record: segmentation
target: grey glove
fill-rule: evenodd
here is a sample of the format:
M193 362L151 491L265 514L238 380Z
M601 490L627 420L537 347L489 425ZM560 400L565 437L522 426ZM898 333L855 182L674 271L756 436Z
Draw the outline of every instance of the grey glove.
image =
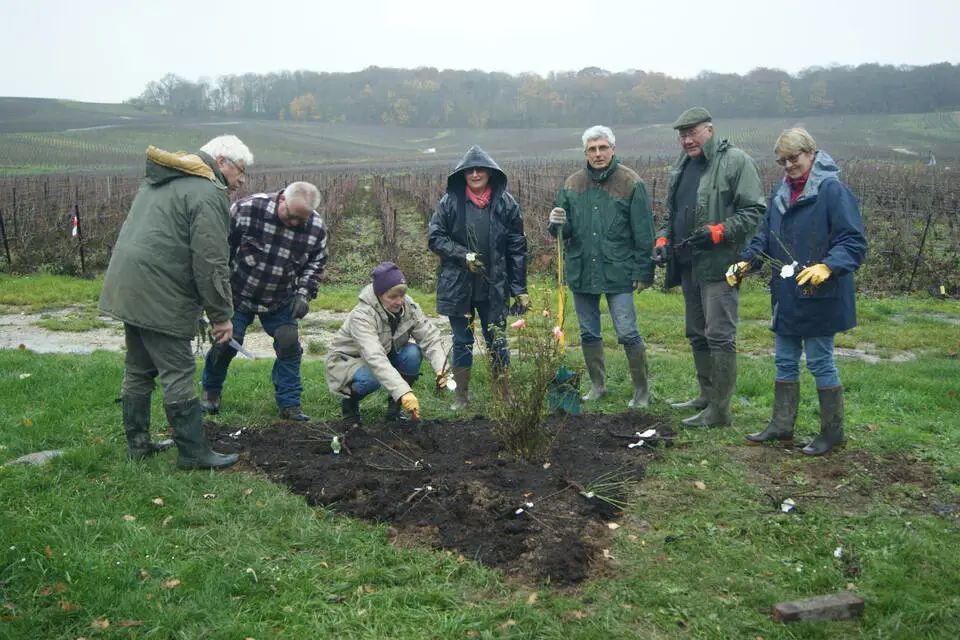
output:
M548 220L549 224L562 225L566 223L567 219L566 212L563 208L555 207L550 212Z
M298 294L293 297L291 304L291 314L294 319L302 319L309 311L309 302L305 296Z

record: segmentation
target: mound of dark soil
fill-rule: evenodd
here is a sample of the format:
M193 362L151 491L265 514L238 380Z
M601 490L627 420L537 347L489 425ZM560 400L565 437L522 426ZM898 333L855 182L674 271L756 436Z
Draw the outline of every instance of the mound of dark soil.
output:
M631 485L643 477L645 460L653 455L653 445L673 438L671 428L649 415L633 412L614 415L599 414L549 419L545 425L555 442L546 462L527 464L504 452L491 434L491 423L479 417L462 421L428 421L415 426L378 424L353 427L344 434L342 425L292 423L254 429L215 425L211 435L220 451L243 451L254 468L306 498L310 504L326 506L341 514L389 524L398 543L416 541L459 552L462 556L497 568L522 580L574 584L588 577L594 559L608 543L608 522L619 515L622 503L630 498ZM658 435L641 447L627 447L638 440L635 433L656 427ZM331 436L338 432L342 447L339 455L331 451ZM597 482L613 485L596 491Z

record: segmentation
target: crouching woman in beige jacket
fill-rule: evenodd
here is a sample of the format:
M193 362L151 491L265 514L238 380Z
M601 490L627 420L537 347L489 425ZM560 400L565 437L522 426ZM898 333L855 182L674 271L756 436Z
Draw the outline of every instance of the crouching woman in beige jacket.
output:
M344 420L360 423L359 402L382 385L388 394L387 422L407 419L401 412L401 407L416 421L420 416L419 402L410 387L419 375L420 366L424 355L436 373L438 387L446 384L446 354L439 331L426 317L417 303L407 295L406 279L398 266L391 262L383 262L372 271L372 283L361 290L358 302L336 334L326 360L326 378L329 389L341 397L341 409Z

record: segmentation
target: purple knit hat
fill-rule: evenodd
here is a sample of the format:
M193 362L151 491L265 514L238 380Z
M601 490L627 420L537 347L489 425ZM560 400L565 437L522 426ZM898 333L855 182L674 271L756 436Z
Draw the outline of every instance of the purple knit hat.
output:
M406 279L399 266L392 262L382 262L374 268L371 275L372 279L374 293L379 297L394 287L400 284L406 284Z

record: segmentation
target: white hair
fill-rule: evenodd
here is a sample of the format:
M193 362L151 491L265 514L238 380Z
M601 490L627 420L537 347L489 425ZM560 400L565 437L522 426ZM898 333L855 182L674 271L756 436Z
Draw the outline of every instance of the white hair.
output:
M284 190L283 194L288 206L293 202L297 201L301 203L311 210L316 210L320 203L321 198L318 188L310 182L298 181L289 184Z
M610 145L615 147L615 137L611 129L602 125L594 125L586 130L582 135L582 141L585 150L590 141L602 138L605 138L610 144Z
M213 158L222 157L235 163L243 163L246 168L254 163L254 158L248 147L235 135L224 135L214 138L199 149Z

